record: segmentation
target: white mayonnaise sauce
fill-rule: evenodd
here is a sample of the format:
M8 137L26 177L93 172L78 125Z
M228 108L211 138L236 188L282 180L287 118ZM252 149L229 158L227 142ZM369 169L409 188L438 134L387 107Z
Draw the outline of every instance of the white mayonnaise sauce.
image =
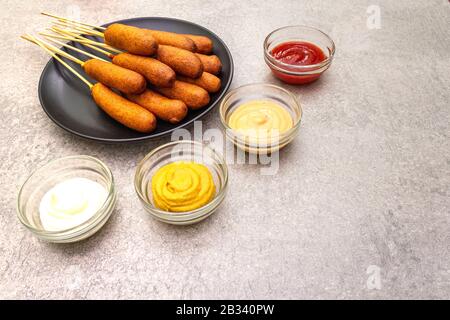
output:
M108 195L107 190L99 183L86 178L72 178L57 184L46 193L41 200L39 210L41 223L45 230L52 231L59 231L71 228L81 224L91 218L101 207L104 203Z

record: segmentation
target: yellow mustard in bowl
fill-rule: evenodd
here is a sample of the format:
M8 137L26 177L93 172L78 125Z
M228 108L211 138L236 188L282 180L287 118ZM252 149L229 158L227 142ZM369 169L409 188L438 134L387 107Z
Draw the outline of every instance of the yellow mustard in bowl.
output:
M158 169L152 178L151 185L154 205L162 210L174 212L185 212L195 210L207 204L214 198L216 189L211 172L205 165L194 162L184 161L178 161L166 165Z
M293 119L289 112L282 106L270 100L252 100L239 105L231 114L228 121L228 126L232 129L244 135L258 140L267 139L283 133L287 131L293 127Z

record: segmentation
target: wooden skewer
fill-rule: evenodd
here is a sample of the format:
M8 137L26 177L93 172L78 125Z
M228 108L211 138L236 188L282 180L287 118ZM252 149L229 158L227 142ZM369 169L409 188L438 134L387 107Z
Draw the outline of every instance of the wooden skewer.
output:
M105 55L111 59L114 55L112 53L102 49L93 45L89 44L83 40L73 37L58 35L45 33L43 32L38 33L46 38L52 38L61 39L69 41L81 43L83 45L87 47L97 51Z
M27 35L39 43L43 44L47 48L53 52L59 54L59 55L68 59L82 66L84 63L83 61L71 55L64 51L63 51L56 47L46 42L41 39L37 39L37 38L30 35Z
M94 46L89 44L90 42L90 40L84 38L82 39L77 38L70 36L58 34L51 34L43 32L39 32L40 35L47 37L65 40L70 41L75 41L80 43L88 47L94 48L98 48ZM81 35L80 38L82 38Z
M66 18L62 17L47 13L48 12L41 12L41 14L47 16L60 20L73 22L78 24L87 26L101 30L106 30L106 28L89 24L85 23L79 21Z
M99 46L104 48L115 53L122 53L122 51L102 42L92 40L85 37L77 33L73 30L61 29L55 26L50 29L54 32L57 33L64 35L68 35L84 41L86 43L87 43L91 44L95 46Z
M68 35L84 41L86 43L87 43L91 44L95 46L99 46L104 48L115 53L123 53L122 51L115 48L102 42L95 41L87 38L72 31L64 29L61 29L57 27L53 27L50 29L54 32L65 35Z
M95 46L95 45L88 44L84 43L83 45L101 53L112 59L115 56L112 53ZM81 40L79 39L76 39L74 40L71 41L77 42Z
M59 22L54 22L55 25L59 26L72 28L81 32L85 34L97 36L105 38L103 32L100 32L89 28L74 24L75 23L70 23L63 21L57 21Z
M69 29L76 30L81 34L92 35L103 37L103 33L101 32L88 27L86 27L63 21L57 20L59 21L54 22L53 24L60 27L71 28Z
M121 53L123 52L119 50L104 43L91 40L71 31L65 30L54 26L51 29L53 32L65 35L68 35L73 37L82 39L83 40L88 42L88 43L93 45L102 47L106 49L115 53Z
M54 58L80 79L81 80L92 90L93 84L91 83L64 61L60 58L53 52L49 49L35 37L32 36L28 34L20 36L24 39L36 44L42 48Z
M51 38L46 36L43 37L50 41L51 41L58 44L62 46L70 49L85 55L92 58L100 60L106 62L110 62L97 56L82 50L65 43L62 42Z
M81 31L79 27L76 27L71 25L65 24L58 22L53 22L52 26L54 26L62 29L69 30L74 33L76 33L80 35L82 34L86 34L88 33L82 30Z
M80 43L86 44L87 43L91 43L95 42L95 41L85 38L82 36L76 33L55 27L51 27L53 28L47 29L57 34L55 34L41 33L51 37L60 39L69 40L77 39Z
M38 34L48 37L59 39L70 41L73 41L73 39L77 39L81 43L84 41L79 39L78 39L74 37L59 35L61 34L52 34L44 32L39 32Z
M54 31L55 29L66 32L70 32L74 34L74 35L81 36L83 33L81 31L71 28L66 27L62 25L55 23L49 28L46 29Z

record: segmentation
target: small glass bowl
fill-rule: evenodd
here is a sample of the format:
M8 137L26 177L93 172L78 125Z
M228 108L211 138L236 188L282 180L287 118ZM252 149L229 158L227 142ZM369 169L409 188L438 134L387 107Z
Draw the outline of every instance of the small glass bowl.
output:
M115 208L116 200L116 193L113 176L109 168L102 162L96 158L84 155L72 156L56 159L32 173L22 186L18 195L17 211L19 220L26 227L39 238L49 242L60 243L67 243L79 241L89 237L98 231L107 221ZM47 191L59 183L65 180L79 177L86 178L97 182L104 186L108 193L108 195L104 203L97 213L88 220L81 224L72 228L59 231L49 231L44 229L41 223L39 209L40 201Z
M328 35L317 29L306 26L287 26L275 30L266 37L264 43L264 55L265 61L276 77L285 82L291 84L305 84L316 80L328 69L332 62L335 52L335 45L333 41ZM291 41L302 41L311 43L319 47L327 57L325 60L317 64L309 65L293 65L282 62L274 58L271 53L275 47L283 43Z
M219 206L222 202L226 194L228 183L228 169L224 159L221 155L211 148L206 145L196 141L186 140L182 140L165 144L153 150L148 154L144 158L139 164L136 170L134 183L136 192L146 211L160 221L171 224L180 225L187 225L199 222L211 215ZM156 171L163 166L177 161L193 161L204 165L211 171L216 189L216 193L213 199L208 203L202 207L191 211L181 212L170 212L162 210L156 207L153 202L153 197L151 189L151 180Z
M302 111L301 106L297 98L287 90L275 85L262 83L255 83L241 86L229 92L222 100L220 106L220 117L223 128L224 127L227 139L233 142L237 147L246 152L257 154L267 154L277 151L285 146L295 138L299 128L302 116ZM263 143L250 139L247 135L240 133L236 130L232 129L228 124L230 117L237 107L251 100L268 100L276 103L287 110L291 116L293 121L293 127L287 131L271 137Z

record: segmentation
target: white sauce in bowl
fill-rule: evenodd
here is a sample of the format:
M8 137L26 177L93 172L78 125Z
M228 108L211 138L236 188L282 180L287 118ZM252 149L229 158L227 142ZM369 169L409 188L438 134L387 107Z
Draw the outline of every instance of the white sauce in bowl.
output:
M41 222L44 229L50 231L60 231L72 228L79 225L88 220L101 208L107 198L108 194L106 188L99 183L86 178L72 178L59 183L49 190L46 193L41 200L39 208Z

